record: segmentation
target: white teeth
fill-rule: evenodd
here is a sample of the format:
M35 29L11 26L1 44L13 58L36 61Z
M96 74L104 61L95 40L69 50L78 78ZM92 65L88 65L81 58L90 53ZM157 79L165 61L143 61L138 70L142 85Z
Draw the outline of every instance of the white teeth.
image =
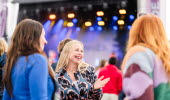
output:
M82 57L76 57L76 58L80 59Z

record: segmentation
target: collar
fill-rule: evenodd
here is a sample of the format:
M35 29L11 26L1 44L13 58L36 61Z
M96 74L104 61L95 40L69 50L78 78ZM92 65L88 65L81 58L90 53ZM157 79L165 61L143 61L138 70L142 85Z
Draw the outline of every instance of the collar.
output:
M66 72L66 70L62 68L62 70L61 68L58 72L59 76L64 76L64 75Z

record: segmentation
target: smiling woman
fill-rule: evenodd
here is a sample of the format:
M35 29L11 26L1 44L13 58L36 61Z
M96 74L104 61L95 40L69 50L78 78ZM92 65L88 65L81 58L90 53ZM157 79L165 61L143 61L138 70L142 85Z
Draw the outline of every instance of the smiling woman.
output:
M111 79L109 78L105 78L107 79L101 80L105 77L100 77L97 81L97 79L94 73L94 68L89 66L89 65L84 62L82 62L82 57L83 59L84 54L83 50L84 48L83 44L79 41L75 40L73 40L69 42L65 44L65 45L62 52L61 53L57 66L56 72L57 72L56 76L59 89L60 97L61 100L74 100L87 99L100 100L102 96L101 88Z

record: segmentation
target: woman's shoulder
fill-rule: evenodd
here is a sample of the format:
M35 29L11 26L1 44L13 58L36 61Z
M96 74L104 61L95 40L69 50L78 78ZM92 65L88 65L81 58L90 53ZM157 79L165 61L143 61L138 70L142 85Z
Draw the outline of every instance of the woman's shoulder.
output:
M138 45L131 47L127 52L126 56L130 56L138 52L142 52L146 51L146 47Z
M141 67L142 70L143 68L143 71L148 72L152 72L152 69L154 68L152 68L154 64L155 55L154 52L150 49L146 47L142 46L135 46L131 48L130 48L124 58L124 60L122 64L122 67L124 71L123 71L125 74L126 70L131 66L129 65L136 64Z
M46 57L39 53L35 53L28 56L31 57L35 57L40 58L44 58Z
M35 53L28 56L29 59L35 59L46 60L45 56L42 55L38 53Z
M28 56L28 61L34 63L47 63L47 61L46 57L38 53L35 53Z
M154 56L155 55L153 51L149 48L143 46L137 45L135 46L130 48L127 52L124 58L123 64L123 66L125 62L126 62L131 58L135 58L135 59L132 60L138 60L136 58L140 58L141 59L142 58L146 58L147 57L148 58L150 56Z
M127 52L127 54L125 55L130 56L134 54L139 52L143 52L154 53L151 49L145 46L139 45L138 45L131 47Z

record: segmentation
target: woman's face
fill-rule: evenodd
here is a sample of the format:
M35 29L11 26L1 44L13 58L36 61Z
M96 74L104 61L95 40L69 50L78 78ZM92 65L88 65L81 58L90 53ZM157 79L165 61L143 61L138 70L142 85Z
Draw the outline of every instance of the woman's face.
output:
M40 46L42 50L44 49L44 45L47 44L47 40L45 38L45 32L43 28L42 31L40 38Z
M70 57L69 62L76 63L74 64L79 64L82 60L82 59L84 56L83 46L79 43L75 43L72 48L71 52L70 53Z

